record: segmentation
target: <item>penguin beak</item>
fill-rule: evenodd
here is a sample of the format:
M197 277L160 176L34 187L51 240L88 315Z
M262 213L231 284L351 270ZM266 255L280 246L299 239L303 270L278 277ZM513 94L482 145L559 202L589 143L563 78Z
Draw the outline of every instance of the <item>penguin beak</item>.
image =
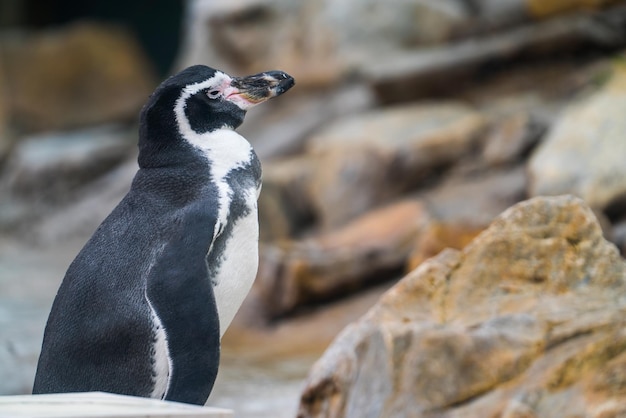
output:
M225 92L225 99L233 102L245 110L282 94L294 86L295 82L294 78L284 72L278 71L270 71L244 77L234 77Z

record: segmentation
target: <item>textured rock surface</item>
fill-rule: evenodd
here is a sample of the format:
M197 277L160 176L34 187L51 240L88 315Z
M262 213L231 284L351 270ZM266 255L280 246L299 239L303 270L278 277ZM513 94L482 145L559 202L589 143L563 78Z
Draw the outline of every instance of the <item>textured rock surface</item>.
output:
M62 201L67 198L68 193L104 174L132 154L135 147L134 135L119 126L104 126L100 127L72 132L39 134L23 138L16 146L7 164L5 175L12 192L18 196L37 200Z
M434 188L416 194L418 199L423 202L436 220L452 224L463 224L471 228L479 226L487 227L495 217L507 208L525 198L526 176L523 167L518 166L507 169L495 170L485 173L480 173L473 175L461 172L451 174L449 178L443 181Z
M482 156L486 163L492 166L498 166L517 162L523 159L526 154L536 145L545 131L545 127L543 123L525 112L519 112L514 114L508 115L499 120L491 130L486 140L486 144L483 150Z
M392 277L381 273L400 272L407 261L412 267L447 247L461 248L505 209L523 198L526 185L524 170L520 168L471 176L453 175L433 190L418 194L413 198L371 211L335 228L313 234L306 238L293 238L294 231L298 231L309 215L310 196L306 194L307 182L311 182L311 158L300 157L270 168L267 188L259 201L261 226L268 241L263 247L258 282L261 298L271 316L284 315L300 305L330 300L339 295L350 293L370 283ZM272 236L279 242L269 240Z
M283 100L264 103L268 106L257 107L248 112L245 123L238 130L242 135L251 141L259 158L263 161L274 159L302 151L307 140L313 132L337 119L356 113L362 112L372 107L374 103L374 99L370 91L366 86L358 84L298 93L298 89Z
M450 223L439 221L433 221L426 226L422 232L418 235L407 261L407 271L411 271L418 267L421 263L430 258L435 256L447 248L460 250L472 241L484 228L477 226L472 226L466 223Z
M563 14L570 14L573 12L587 12L607 7L624 1L622 0L472 0L470 4L473 10L480 18L484 20L483 25L489 25L490 23L496 27L509 26L532 19L541 19Z
M310 372L301 400L299 417L509 417L620 416L626 412L624 368L626 364L626 334L623 330L626 307L626 265L613 245L605 241L595 216L581 200L570 196L535 198L512 207L496 219L491 226L462 251L448 250L422 264L386 293L364 317L344 330Z
M474 81L484 68L495 63L508 63L521 59L578 50L591 46L591 48L617 48L626 44L626 5L601 12L601 16L589 15L564 16L520 27L516 27L483 38L463 40L456 43L402 53L387 57L383 60L372 60L361 68L361 73L368 81L379 100L386 103L414 100L442 93L452 95Z
M297 78L299 86L309 85L332 84L343 71L342 64L336 55L332 29L325 24L319 12L325 2L319 0L302 3L283 0L259 1L260 0L230 1L208 1L196 0L190 2L189 20L186 24L189 35L183 48L184 52L180 59L180 68L196 63L201 63L222 68L230 73L248 74L273 68L280 68Z
M60 243L88 238L109 213L113 210L126 194L137 171L138 167L135 159L130 159L96 180L81 188L76 194L75 201L71 204L57 208L47 214L28 228L24 228L23 234L30 241L35 242L43 246L48 246Z
M475 175L463 175L463 173L452 173L450 177L435 188L417 195L418 200L426 206L431 216L431 221L417 235L407 262L408 271L412 270L425 260L437 254L446 248L462 249L480 232L485 229L498 214L525 197L526 177L523 168L519 167L502 170L496 170Z
M302 155L279 162L275 161L264 166L263 173L263 191L258 200L259 212L259 222L263 226L260 231L260 239L264 242L281 239L286 239L296 236L304 229L312 224L314 215L311 205L310 189L309 185L315 170L314 161L308 156Z
M257 284L267 311L270 316L280 316L291 311L299 305L333 299L342 294L361 289L370 284L387 280L402 269L416 236L428 220L428 213L420 203L415 201L404 201L369 213L358 218L335 231L321 234L306 240L285 242L281 245L267 245L262 248Z
M383 3L373 0L311 0L303 3L286 0L204 1L190 1L191 11L187 25L189 33L180 62L180 67L194 63L213 64L238 73L248 73L269 68L280 67L296 77L300 86L331 84L349 75L354 70L378 62L393 66L388 57L400 56L408 51L443 44L460 39L467 35L486 35L502 29L514 27L534 19L609 6L620 1L594 0L565 1L561 0L437 0L390 0ZM550 45L557 48L563 39L583 45L587 41L607 40L611 28L601 22L595 25L592 18L586 17L587 25L560 25L565 31L554 30L554 26L548 25L549 31L540 25L525 32L523 37L510 37L499 49L487 48L487 43L468 50L446 49L442 54L425 56L424 62L427 67L428 60L448 80L458 74L459 66L472 64L471 56L498 59L521 50L540 50Z
M239 73L248 73L278 67L290 73L297 79L300 86L330 84L345 76L356 64L376 59L392 50L399 51L415 45L426 45L447 40L471 20L464 3L456 0L440 0L436 2L421 0L392 0L387 2L343 0L315 0L304 2L295 2L288 0L207 1L197 0L191 2L188 26L190 32L180 66L192 63L211 63Z
M139 110L155 85L154 74L143 53L132 36L122 30L98 24L84 23L59 29L21 36L4 36L0 44L6 81L11 87L8 91L11 105L12 123L25 130L63 129L118 120L135 120Z
M529 191L530 195L554 195L566 193L574 194L582 198L595 209L603 210L612 204L622 201L626 198L626 166L623 158L626 153L626 140L624 136L626 129L626 121L623 110L626 106L626 64L621 62L615 65L611 79L601 90L589 97L574 104L563 114L544 141L534 152L528 164L530 177Z
M309 141L308 152L318 160L317 168L311 186L312 202L322 224L329 226L337 225L375 206L388 201L418 186L430 175L463 156L471 153L486 125L486 120L482 115L469 107L456 103L444 103L436 105L422 104L396 107L367 113L343 119L313 136Z
M552 0L548 1L544 0L524 0L527 5L529 13L534 17L542 18L558 14L570 13L574 11L597 9L619 3L624 1L620 0Z

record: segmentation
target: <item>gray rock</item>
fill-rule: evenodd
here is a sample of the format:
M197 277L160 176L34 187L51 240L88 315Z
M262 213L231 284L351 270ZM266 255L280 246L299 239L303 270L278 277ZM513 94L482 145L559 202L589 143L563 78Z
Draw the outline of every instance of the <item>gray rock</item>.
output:
M319 91L291 95L274 102L270 102L265 106L252 109L246 117L244 124L237 130L254 145L255 151L266 167L271 164L271 160L302 151L306 141L312 133L338 119L367 110L374 106L374 99L370 91L366 86L359 84L351 84Z
M578 15L555 18L477 39L464 40L450 45L393 55L364 64L361 73L369 82L379 100L385 103L419 99L437 93L452 93L466 82L470 81L487 63L504 62L530 55L547 55L552 53L602 47L615 48L626 44L626 6L619 6L594 15Z
M443 181L434 188L416 193L416 197L425 203L434 217L442 222L486 227L499 214L510 206L526 198L527 177L523 166L496 169L471 175L467 175L463 173L452 173Z
M118 126L104 126L80 131L39 134L22 139L17 145L7 164L6 177L11 190L16 196L56 201L62 201L68 193L105 173L132 154L133 145L128 131Z
M526 0L467 0L471 8L481 21L485 24L498 27L511 26L527 21L530 17Z
M506 164L516 163L526 156L533 147L536 146L547 127L541 121L527 113L520 112L520 113L509 115L496 122L487 136L482 156L486 163L491 166L498 166Z
M42 218L22 230L22 236L31 242L35 242L41 245L53 245L57 242L67 242L76 239L87 239L104 219L122 199L129 190L132 180L138 169L136 158L131 158L106 174L81 188L75 195L71 201L59 207L46 209Z
M428 176L470 154L486 126L486 120L480 113L462 104L448 103L411 105L373 111L340 120L317 133L309 141L307 150L316 160L315 174L312 178L311 189L312 201L320 221L325 226L338 225L371 208L389 201L421 185Z
M442 43L450 39L458 28L468 23L469 14L463 1L447 0L434 2L426 0L394 0L382 3L375 0L361 1L348 0L336 1L330 0L322 12L326 14L331 27L335 27L340 47L339 53L361 50L362 60L371 60L375 58L375 54L392 49L399 50L411 47Z
M613 204L621 202L626 196L626 166L623 158L626 153L626 120L622 112L626 105L626 71L623 65L616 65L610 82L599 91L591 96L572 105L562 116L550 132L548 136L533 154L528 164L530 177L529 192L531 196L571 193L581 197L594 209L605 210Z

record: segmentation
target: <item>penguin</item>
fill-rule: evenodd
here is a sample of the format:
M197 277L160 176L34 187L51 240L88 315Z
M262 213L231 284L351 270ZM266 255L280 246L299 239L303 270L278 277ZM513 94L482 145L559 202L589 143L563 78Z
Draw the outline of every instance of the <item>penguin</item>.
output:
M138 169L128 193L98 228L70 265L54 300L47 322L33 387L33 394L98 391L204 405L211 391L218 371L221 338L254 282L258 264L258 230L257 201L261 186L261 165L251 145L234 130L242 124L247 109L290 90L295 80L285 72L271 71L245 77L233 77L207 66L197 65L188 68L164 81L149 98L140 114Z

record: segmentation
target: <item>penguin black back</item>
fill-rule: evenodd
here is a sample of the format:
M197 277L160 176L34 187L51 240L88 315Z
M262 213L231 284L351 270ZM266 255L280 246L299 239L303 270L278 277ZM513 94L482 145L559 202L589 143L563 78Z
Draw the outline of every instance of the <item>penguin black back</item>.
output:
M256 218L256 200L260 186L260 165L247 141L232 130L242 124L247 108L289 90L294 80L282 72L270 72L237 79L205 66L193 66L166 80L158 87L142 110L139 134L139 168L128 194L98 228L70 266L55 298L46 327L33 393L101 391L199 404L205 404L217 374L221 337L248 290L256 272L258 229Z

